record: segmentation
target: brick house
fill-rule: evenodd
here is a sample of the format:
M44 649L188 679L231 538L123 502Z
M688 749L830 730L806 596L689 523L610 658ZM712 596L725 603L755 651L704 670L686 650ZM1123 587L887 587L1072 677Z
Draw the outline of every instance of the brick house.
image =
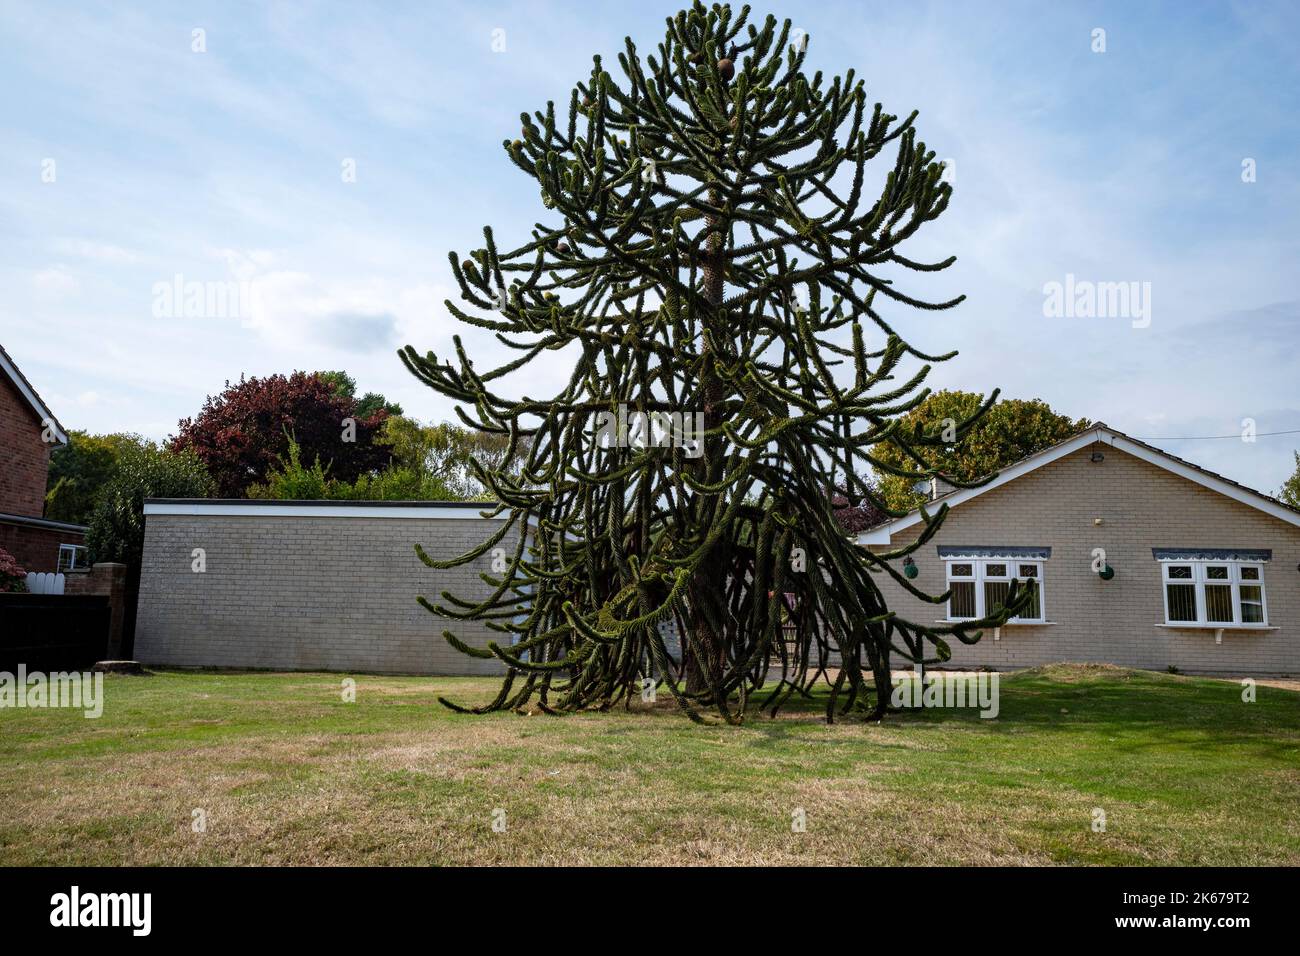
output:
M68 442L66 432L5 350L0 346L0 547L11 553L27 571L68 570L85 564L85 526L47 520L43 516L50 455L53 449Z
M946 603L928 603L883 574L879 582L890 608L904 618L926 623L978 618L1005 594L1011 579L1037 578L1040 594L1027 613L969 646L951 638L952 667L1018 668L1058 661L1102 662L1151 669L1243 674L1300 674L1300 511L1100 424L1012 466L981 488L952 490L936 498L929 512L946 503L950 510L936 535L911 554L917 575L907 582L929 596L951 591ZM861 532L857 542L879 553L915 543L925 525L919 511Z

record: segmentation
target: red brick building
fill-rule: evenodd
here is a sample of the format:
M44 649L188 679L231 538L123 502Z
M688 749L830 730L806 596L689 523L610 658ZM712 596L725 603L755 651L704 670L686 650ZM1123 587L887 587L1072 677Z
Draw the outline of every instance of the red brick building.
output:
M85 566L85 527L46 519L43 515L50 454L52 450L68 441L65 431L5 350L0 345L0 548L10 552L27 571L53 571Z

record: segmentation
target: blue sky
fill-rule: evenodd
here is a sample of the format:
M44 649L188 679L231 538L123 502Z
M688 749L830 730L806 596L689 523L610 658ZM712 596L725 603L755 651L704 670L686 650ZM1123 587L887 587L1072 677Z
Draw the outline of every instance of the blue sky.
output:
M651 51L678 4L575 3L251 4L48 4L8 0L0 9L0 283L0 339L67 427L165 436L228 379L295 369L343 368L425 420L451 419L450 405L408 376L393 353L403 343L444 353L455 328L441 302L452 293L446 253L478 245L483 224L518 239L543 215L534 186L506 160L500 142L517 134L519 112L562 101L599 52L612 67L626 34ZM962 352L932 375L933 385L1044 399L1062 412L1105 422L1252 486L1271 492L1290 474L1300 435L1224 441L1172 441L1170 437L1238 434L1246 417L1262 432L1300 429L1300 56L1300 7L1292 3L782 3L754 10L789 18L809 35L809 65L833 75L854 67L891 113L920 109L919 135L954 166L953 206L908 251L913 258L959 256L926 297L965 292L969 300L949 313L887 315L922 350ZM1151 283L1150 325L1119 318L1045 318L1043 285L1066 279ZM180 275L186 281L250 281L257 303L236 318L155 316L155 287ZM536 396L567 373L554 362L524 384ZM1256 181L1242 182L1243 160L1254 160ZM1105 53L1092 52L1096 28L1105 30ZM504 30L505 52L493 51L494 30ZM194 52L194 30L202 29L206 52Z

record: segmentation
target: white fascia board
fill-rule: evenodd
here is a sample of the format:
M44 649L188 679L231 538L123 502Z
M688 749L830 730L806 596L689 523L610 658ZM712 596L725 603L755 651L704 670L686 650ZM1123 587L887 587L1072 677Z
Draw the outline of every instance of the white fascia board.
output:
M235 517L315 517L348 518L455 519L486 520L480 510L491 510L492 505L482 509L427 505L391 506L372 507L332 503L304 505L267 505L220 502L145 502L144 515L224 516ZM504 512L489 520L505 520L510 513Z
M32 390L13 364L7 359L4 353L0 351L0 366L16 388L32 409L41 418L42 426L51 428L58 443L64 445L68 444L69 438L59 427L54 415Z
M892 524L880 526L859 534L855 543L860 546L870 546L874 545L885 546L890 544L892 534L895 529Z

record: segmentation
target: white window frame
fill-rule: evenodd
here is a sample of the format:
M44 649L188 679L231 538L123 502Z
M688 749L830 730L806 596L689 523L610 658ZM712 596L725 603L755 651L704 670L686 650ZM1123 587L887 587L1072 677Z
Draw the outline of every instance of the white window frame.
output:
M1161 588L1165 625L1169 626L1226 628L1233 627L1268 627L1269 623L1264 572L1265 561L1231 558L1181 558L1161 558ZM1169 619L1169 584L1193 586L1197 618L1193 621L1177 621ZM1258 569L1258 579L1243 582L1248 586L1259 586L1262 621L1243 622L1241 608L1241 570L1248 567ZM1206 584L1216 586L1229 585L1233 614L1232 621L1208 621L1205 593ZM1229 579L1208 579L1207 572L1208 566L1228 566ZM1192 578L1170 578L1170 569L1175 566L1191 566Z
M85 557L87 550L86 545L60 543L59 548L59 555L55 573L61 573L74 570L83 570L88 567ZM71 552L72 558L65 568L63 562L65 552Z
M952 600L950 595L945 611L948 621L961 621L981 619L987 615L984 585L986 581L1009 582L1013 580L1029 580L1018 575L1022 565L1033 565L1037 571L1035 578L1038 592L1039 616L1034 618L1014 617L1008 619L1007 624L1047 624L1044 581L1046 559L1037 557L976 557L944 556L945 578L948 591L954 583L974 583L976 613L974 617L954 617L952 611ZM986 565L1006 564L1009 570L1017 573L1004 576L988 576ZM952 571L954 564L968 564L972 566L972 577L954 577Z

